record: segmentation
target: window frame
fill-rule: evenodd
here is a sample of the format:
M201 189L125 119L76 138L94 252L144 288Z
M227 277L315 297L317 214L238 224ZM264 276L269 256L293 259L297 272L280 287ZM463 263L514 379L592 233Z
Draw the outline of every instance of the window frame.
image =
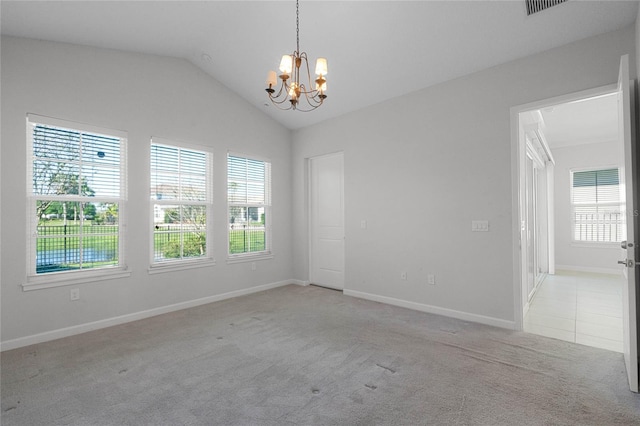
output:
M615 248L619 248L620 241L598 241L575 239L575 228L576 224L575 215L576 206L598 207L599 206L618 206L621 214L621 219L623 227L621 235L621 241L625 239L626 224L626 204L624 201L624 167L619 165L608 165L604 166L571 168L569 171L569 182L570 196L569 200L570 206L570 213L571 245L578 247L592 247ZM618 185L619 193L617 202L606 202L596 203L576 204L574 201L574 174L582 172L593 172L610 170L613 169L618 170Z
M128 136L126 131L105 128L83 123L43 116L29 113L26 117L26 130L27 152L26 158L27 168L26 208L27 222L27 263L26 280L22 285L23 291L33 290L128 277L131 273L126 262L127 257L126 253L127 195L127 154ZM35 194L33 190L34 156L33 152L34 140L34 129L36 125L52 126L84 133L118 138L120 142L119 176L120 180L119 197L104 196L90 197L80 195L63 197L54 195L43 195ZM33 214L36 210L38 200L58 198L62 201L77 202L86 202L88 197L93 202L112 202L118 204L118 264L86 269L37 273L38 218Z
M241 263L262 260L272 259L274 256L272 249L272 165L271 161L267 158L235 152L228 151L226 158L226 179L225 183L226 199L226 231L227 236L226 240L227 264ZM228 192L229 184L229 157L241 158L261 162L265 164L265 204L253 203L231 203ZM229 247L231 228L230 229L231 217L230 210L233 206L250 208L251 207L264 208L265 216L265 250L251 252L233 253L229 253Z
M204 267L215 266L213 222L214 208L213 178L214 174L214 151L209 147L179 140L160 137L151 137L149 147L149 213L151 230L149 241L150 249L148 274L159 273ZM153 144L175 148L182 150L199 152L206 154L206 163L205 192L207 200L203 201L175 200L160 200L152 198L151 177L152 172L151 165L151 156ZM206 256L189 258L179 258L160 261L155 261L155 249L154 245L155 209L155 204L200 205L205 206L206 214L206 229L205 233L206 249Z

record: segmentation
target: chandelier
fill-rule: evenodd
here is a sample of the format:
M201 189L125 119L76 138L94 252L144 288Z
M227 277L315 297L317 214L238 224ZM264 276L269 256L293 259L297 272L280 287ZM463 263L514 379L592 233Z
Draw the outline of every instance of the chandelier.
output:
M291 109L306 112L314 110L320 106L326 98L326 86L327 62L326 58L317 58L315 72L317 78L312 81L306 52L300 52L299 41L299 0L296 0L296 50L290 55L283 55L279 68L281 73L278 77L275 71L270 71L266 82L268 86L266 91L272 103L280 109L287 110ZM280 78L280 84L277 83ZM302 78L306 78L303 82Z

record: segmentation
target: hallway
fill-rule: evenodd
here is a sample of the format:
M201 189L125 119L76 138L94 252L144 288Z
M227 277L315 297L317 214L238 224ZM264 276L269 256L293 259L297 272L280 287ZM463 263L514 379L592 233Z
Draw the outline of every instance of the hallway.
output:
M622 286L625 282L623 276L566 271L558 271L557 275L548 275L541 284L531 302L530 307L524 319L524 331L530 333L622 353L623 349L622 296Z

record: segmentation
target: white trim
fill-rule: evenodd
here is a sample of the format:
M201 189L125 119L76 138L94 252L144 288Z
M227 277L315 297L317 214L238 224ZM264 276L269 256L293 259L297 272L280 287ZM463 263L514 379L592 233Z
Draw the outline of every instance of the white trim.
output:
M478 323L513 330L516 325L514 321L507 320L491 317L470 313L429 305L383 296L367 293L352 290L344 289L343 294L350 296L406 308L418 311L425 312Z
M152 226L151 237L149 241L149 274L181 270L215 265L213 248L214 232L212 224L214 215L214 153L211 147L180 141L174 141L158 137L151 137L149 145L149 215ZM205 241L206 257L197 259L183 258L172 259L168 261L157 261L155 257L155 230L156 224L155 205L174 206L195 205L204 206L206 210L205 232ZM172 149L176 149L180 152L187 151L205 154L205 201L195 201L178 198L174 199L155 199L152 190L152 175L153 149L154 145ZM183 174L183 170L179 171L179 179Z
M605 274L618 275L623 276L623 271L622 267L618 268L606 268L590 267L570 265L556 265L556 274L562 271L584 272L591 273L598 273Z
M122 130L112 129L74 121L54 118L31 113L27 113L27 121L33 123L58 127L66 129L74 130L101 135L101 136L116 137L122 139L128 139L128 132Z
M292 284L297 280L285 280L221 294L192 300L124 315L91 322L63 328L5 341L0 343L0 351L4 351L75 335L147 318L167 313L211 303L227 299L250 294Z
M291 283L301 286L308 286L310 285L310 281L306 280L299 280L295 279L290 281L293 282Z
M525 104L512 107L512 111L516 111L518 113L531 110L535 110L566 103L577 102L581 101L587 98L593 98L610 95L618 92L618 86L616 83L599 87L562 95L546 99L536 101Z
M128 178L128 135L125 131L104 128L91 125L28 113L26 119L26 129L28 153L27 157L27 217L28 223L27 232L27 260L26 281L22 286L24 291L33 290L128 277L132 273L126 268L127 249L125 238L127 226ZM62 196L46 194L35 194L32 187L33 175L33 165L36 158L33 152L34 138L34 130L37 125L52 126L78 132L104 136L119 140L120 159L119 166L119 196L115 197L103 196L94 197L82 196ZM92 268L88 270L71 270L59 272L37 274L37 261L38 225L39 219L33 214L36 210L36 205L38 199L49 199L53 200L97 203L102 202L112 203L118 205L118 219L117 223L118 251L117 257L118 265ZM82 167L82 159L78 165ZM81 218L80 224L84 223ZM114 166L109 168L115 170Z
M573 247L588 248L616 249L620 249L621 242L613 242L587 241L574 240L569 244Z
M250 156L243 154L239 154L227 151L225 170L226 176L225 180L226 218L226 224L227 228L226 235L227 242L230 242L230 234L232 230L229 225L231 225L230 208L233 207L246 208L248 213L248 208L252 207L264 209L265 223L264 222L265 240L265 250L257 252L229 253L229 248L227 248L227 264L241 263L245 262L273 259L272 244L272 186L272 165L270 160L258 157ZM265 189L265 196L264 203L229 203L229 157L232 157L261 162L265 165L265 174L263 182Z
M64 286L82 284L84 283L126 278L131 275L131 271L125 268L115 267L113 269L107 268L99 268L83 271L73 271L55 272L37 275L31 275L27 277L27 283L22 284L23 291L37 290Z
M523 107L510 107L511 125L511 155L512 203L512 263L514 290L514 312L515 330L523 330L524 306L522 298L523 296L522 285L523 287L522 266L524 253L522 249L522 222L523 210L520 206L521 202L521 186L522 184L521 173L524 169L524 165L526 154L526 141L524 141L524 132L520 120L520 113L527 109Z
M555 215L553 214L555 211L555 200L554 196L555 192L555 164L548 164L547 169L547 204L548 250L548 274L555 274L556 265L555 260Z
M534 146L533 142L530 137L526 136L526 143L527 153L534 163L537 168L541 169L545 167L545 161L540 155Z
M269 260L274 258L274 255L270 252L248 252L247 254L243 254L229 255L226 261L227 264L233 264L249 262L256 261Z
M619 165L611 165L613 166L591 167L578 167L569 169L570 200L571 216L571 245L575 247L619 248L621 242L624 238L624 235L621 236L621 240L611 241L603 241L581 240L575 238L576 214L576 207L582 207L597 208L601 206L606 207L619 207L624 220L624 213L626 206L622 199L621 192L624 191L624 184L623 180L624 168ZM574 195L575 190L574 181L574 177L575 173L604 171L614 169L618 171L618 185L619 193L617 202L608 202L576 203Z

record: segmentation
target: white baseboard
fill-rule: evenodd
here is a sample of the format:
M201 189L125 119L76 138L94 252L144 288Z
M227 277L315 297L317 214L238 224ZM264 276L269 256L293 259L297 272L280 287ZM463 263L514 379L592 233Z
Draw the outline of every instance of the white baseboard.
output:
M622 275L622 268L604 268L590 267L567 265L556 265L556 273L561 270L572 271L577 272L598 273L616 275Z
M133 313L59 329L19 338L6 341L0 343L0 351L4 351L53 340L126 323L159 315L171 312L207 304L231 298L267 290L291 284L298 284L297 280L286 280L248 288L206 297Z
M475 314L444 308L383 296L346 289L342 292L346 295L369 300L388 304L402 307L410 309L464 320L507 329L514 330L516 326L514 321L512 321L496 318Z
M302 286L306 286L310 285L310 281L304 280L300 280L294 279L290 281L292 282L290 283Z

